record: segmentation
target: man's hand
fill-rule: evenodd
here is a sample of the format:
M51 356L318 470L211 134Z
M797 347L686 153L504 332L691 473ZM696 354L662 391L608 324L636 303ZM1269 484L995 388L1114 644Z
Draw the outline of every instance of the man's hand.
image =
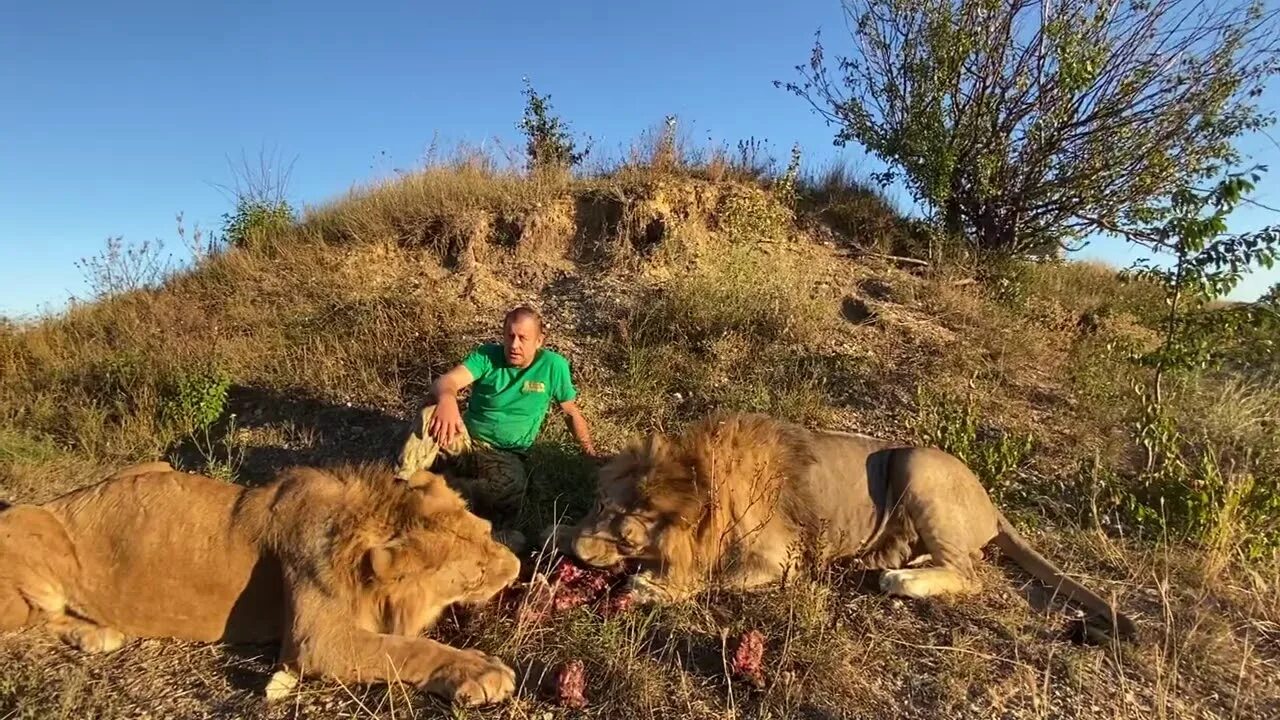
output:
M436 409L430 427L425 430L443 448L448 448L465 430L456 395L474 379L470 371L464 365L458 365L437 379L432 385L432 394L436 402Z
M450 447L456 438L460 437L464 430L464 426L456 396L450 395L445 395L438 400L429 430L430 434L442 448Z
M563 401L560 406L565 415L569 428L583 450L584 454L593 459L599 458L595 449L587 423L575 401Z

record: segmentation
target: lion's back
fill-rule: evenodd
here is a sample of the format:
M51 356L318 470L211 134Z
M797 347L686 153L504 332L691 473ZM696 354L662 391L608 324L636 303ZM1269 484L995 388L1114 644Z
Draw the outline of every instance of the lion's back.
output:
M71 602L92 609L98 620L128 633L210 640L221 638L229 615L258 564L259 554L254 530L238 524L235 509L245 489L212 478L174 471L161 471L113 478L59 498L43 506L61 520L75 549L81 569L73 587L68 588Z

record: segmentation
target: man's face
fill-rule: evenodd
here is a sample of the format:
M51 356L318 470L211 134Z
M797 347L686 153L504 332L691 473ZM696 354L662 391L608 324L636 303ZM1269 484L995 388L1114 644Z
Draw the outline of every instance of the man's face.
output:
M533 360L538 349L542 346L543 337L536 321L531 318L520 318L507 323L504 329L504 347L507 361L517 367L527 367Z

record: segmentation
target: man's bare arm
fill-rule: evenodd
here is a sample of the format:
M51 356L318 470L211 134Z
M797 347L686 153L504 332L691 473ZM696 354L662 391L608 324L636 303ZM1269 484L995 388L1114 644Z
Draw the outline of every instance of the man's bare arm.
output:
M587 456L594 458L598 456L593 444L588 424L580 409L575 401L571 400L560 404L560 408L565 413L567 425Z
M474 381L472 373L463 365L458 365L436 379L433 383L431 392L436 404L436 411L428 432L443 446L448 447L457 436L462 435L463 423L457 400L458 393Z

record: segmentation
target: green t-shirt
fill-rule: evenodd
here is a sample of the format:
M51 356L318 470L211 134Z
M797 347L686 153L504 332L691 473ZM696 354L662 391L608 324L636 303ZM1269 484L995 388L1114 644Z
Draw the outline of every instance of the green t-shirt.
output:
M506 359L503 347L498 344L486 344L478 347L461 362L475 378L463 418L471 437L493 447L508 450L526 450L537 437L550 404L576 399L577 392L571 380L569 363L562 355L545 348L540 348L532 363L523 369L512 366Z

